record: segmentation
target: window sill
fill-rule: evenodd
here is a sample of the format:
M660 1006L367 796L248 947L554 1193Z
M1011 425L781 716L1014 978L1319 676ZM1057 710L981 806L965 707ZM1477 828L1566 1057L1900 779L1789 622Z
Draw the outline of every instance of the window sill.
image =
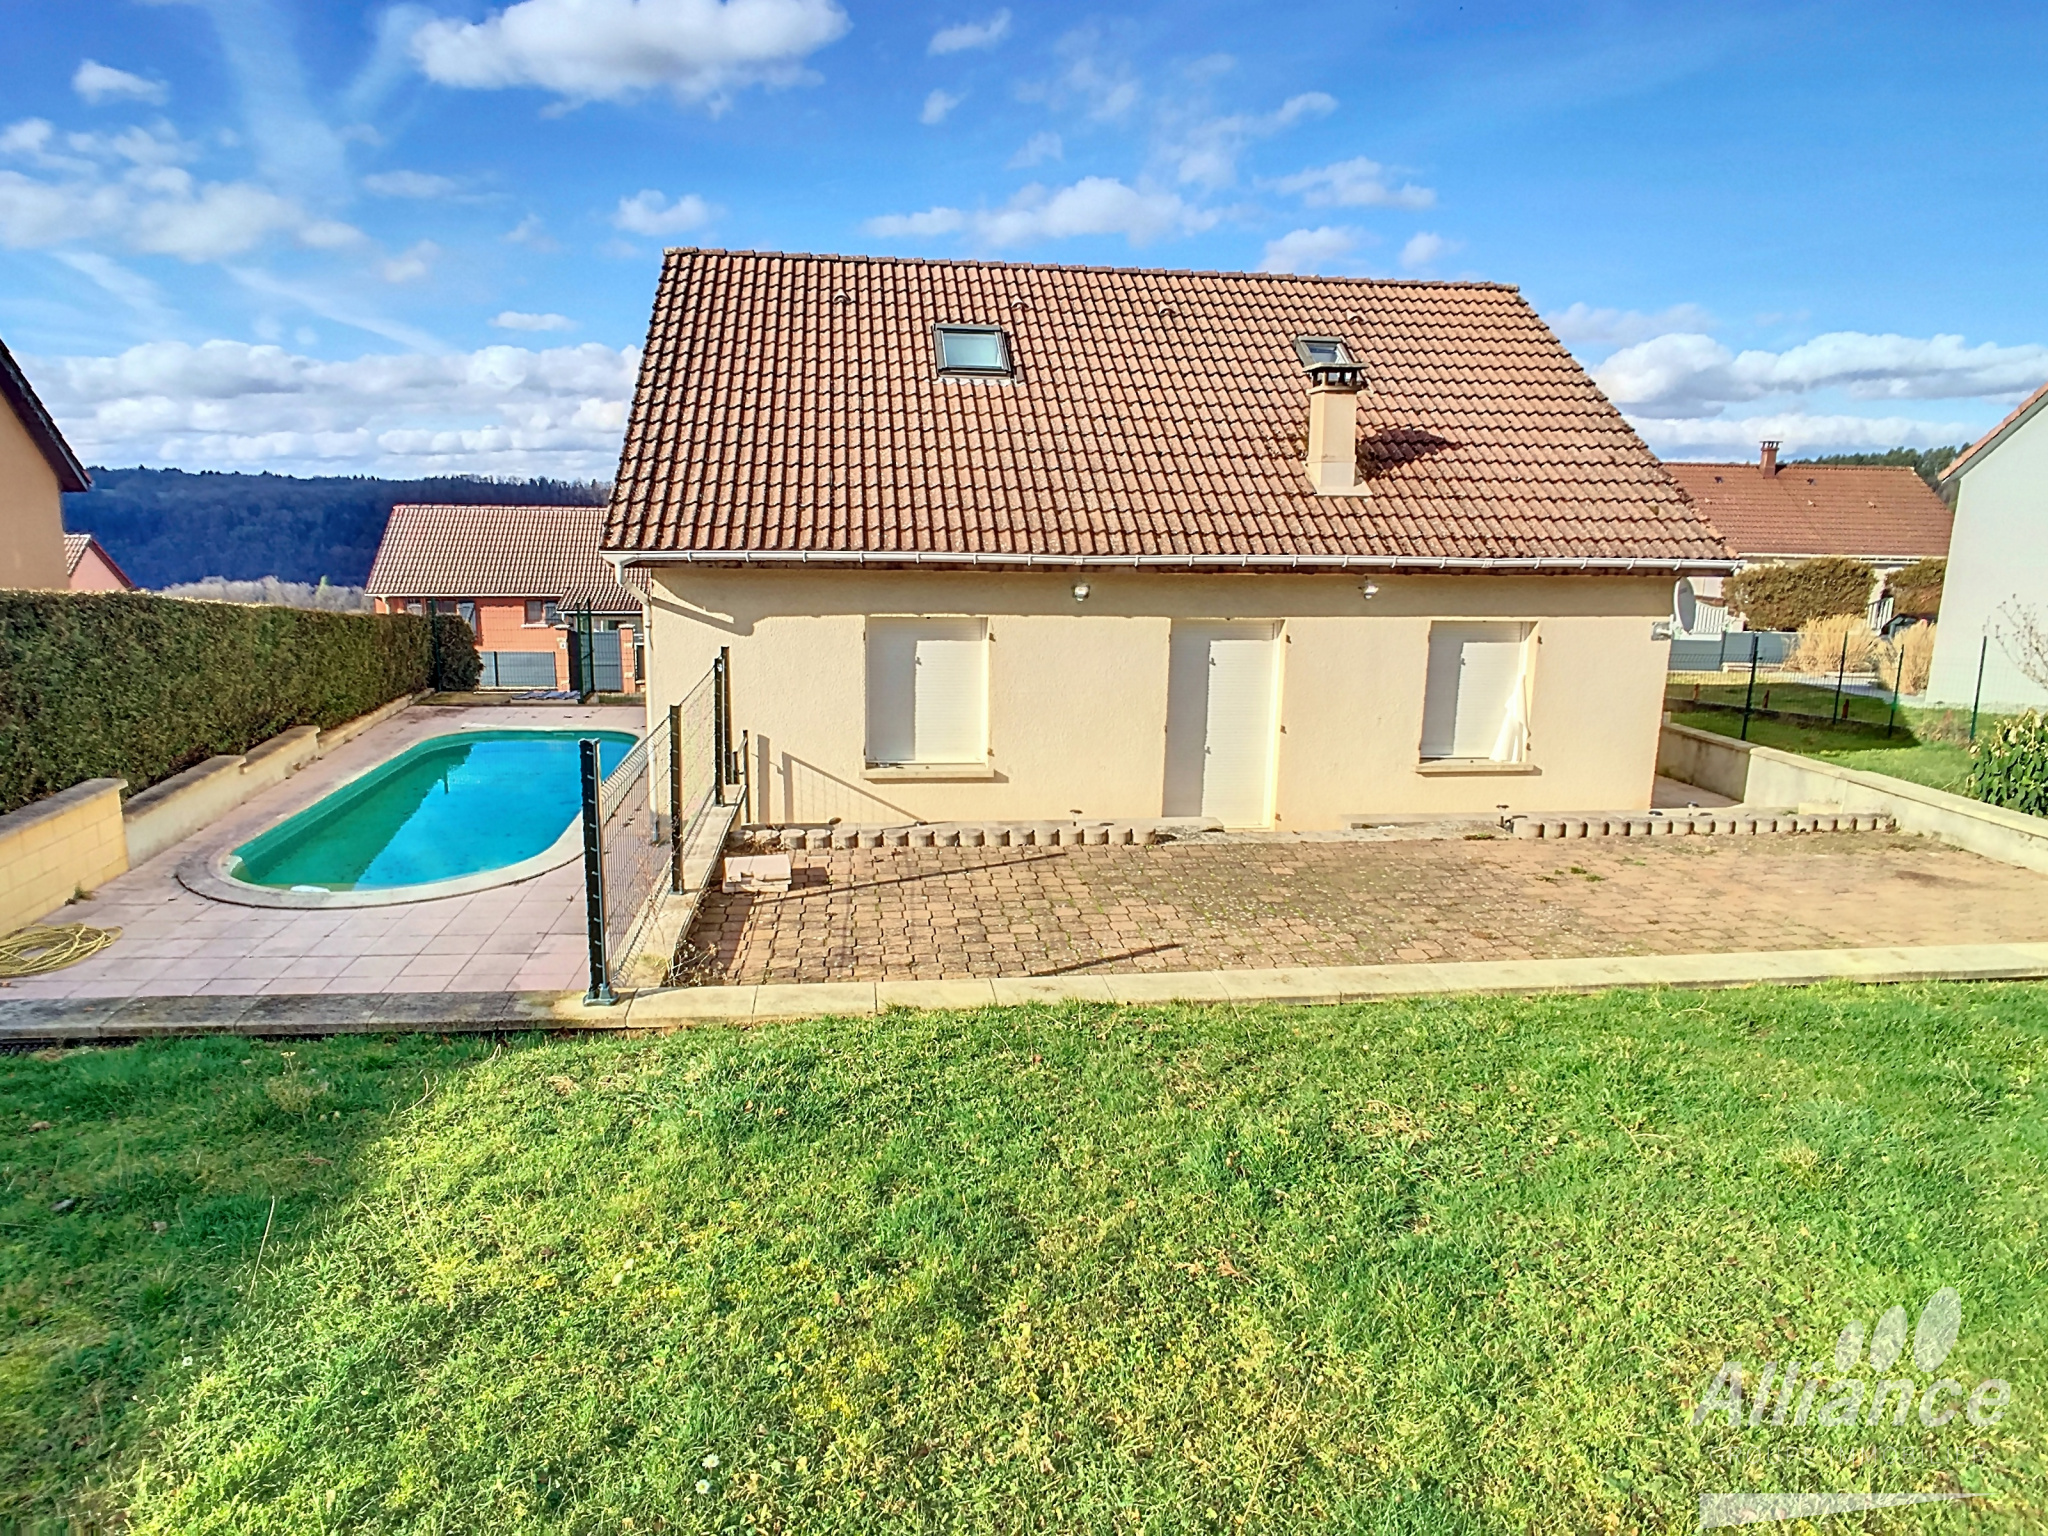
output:
M906 763L902 764L866 764L861 777L870 781L940 780L971 781L994 781L998 776L996 770L988 764L966 763Z
M1531 776L1540 775L1542 771L1539 766L1528 763L1505 763L1479 759L1435 759L1418 762L1416 773L1426 776L1461 776L1510 775Z

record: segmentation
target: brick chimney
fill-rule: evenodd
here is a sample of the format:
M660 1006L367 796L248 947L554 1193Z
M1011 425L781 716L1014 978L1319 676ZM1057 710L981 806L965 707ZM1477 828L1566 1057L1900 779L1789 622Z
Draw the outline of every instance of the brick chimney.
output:
M1307 473L1318 495L1363 495L1367 492L1357 475L1357 431L1356 398L1362 383L1362 370L1354 365L1319 366L1310 370Z
M1781 443L1777 440L1763 440L1760 445L1760 466L1762 474L1766 477L1774 477L1778 471L1778 453Z

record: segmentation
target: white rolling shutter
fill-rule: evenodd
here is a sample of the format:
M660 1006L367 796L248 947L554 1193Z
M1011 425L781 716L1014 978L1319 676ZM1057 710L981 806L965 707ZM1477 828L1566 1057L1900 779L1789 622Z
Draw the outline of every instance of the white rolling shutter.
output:
M1433 625L1430 637L1421 756L1425 759L1466 759L1517 762L1522 760L1526 733L1524 698L1528 627L1514 622Z
M880 764L984 764L987 758L987 645L985 621L977 619L871 620L868 632L868 761Z

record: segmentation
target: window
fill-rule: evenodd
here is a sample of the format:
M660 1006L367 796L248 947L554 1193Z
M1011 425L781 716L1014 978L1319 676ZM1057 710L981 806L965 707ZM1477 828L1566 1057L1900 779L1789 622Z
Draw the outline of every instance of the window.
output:
M987 755L987 624L983 619L932 618L870 620L867 637L867 760L871 765L942 764L985 766Z
M409 599L404 602L404 610L407 614L424 616L426 612L426 606L423 599Z
M529 627L555 626L559 623L559 603L554 600L526 600L523 624Z
M1527 756L1530 626L1518 623L1437 623L1430 634L1421 752L1423 760L1459 760L1522 763Z
M936 330L940 373L1008 377L1012 372L1005 336L999 327L980 325L939 325Z
M1295 342L1296 351L1305 369L1334 366L1349 366L1355 363L1347 345L1341 339L1325 338L1298 338Z

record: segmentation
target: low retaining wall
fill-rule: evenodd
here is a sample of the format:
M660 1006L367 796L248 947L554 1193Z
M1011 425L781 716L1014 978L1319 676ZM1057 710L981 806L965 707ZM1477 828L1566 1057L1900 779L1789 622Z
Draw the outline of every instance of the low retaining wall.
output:
M1661 732L1657 773L1751 804L1821 808L1891 817L1899 831L1927 835L2002 863L2048 872L2048 821L1892 777L1855 770L1666 721Z
M116 778L89 780L0 817L0 934L12 932L59 908L80 889L91 890L129 867L120 799L126 781Z
M140 865L216 821L255 794L278 783L350 739L402 712L415 701L411 695L323 732L311 726L292 728L251 749L247 754L217 756L132 797L124 809L128 865Z

